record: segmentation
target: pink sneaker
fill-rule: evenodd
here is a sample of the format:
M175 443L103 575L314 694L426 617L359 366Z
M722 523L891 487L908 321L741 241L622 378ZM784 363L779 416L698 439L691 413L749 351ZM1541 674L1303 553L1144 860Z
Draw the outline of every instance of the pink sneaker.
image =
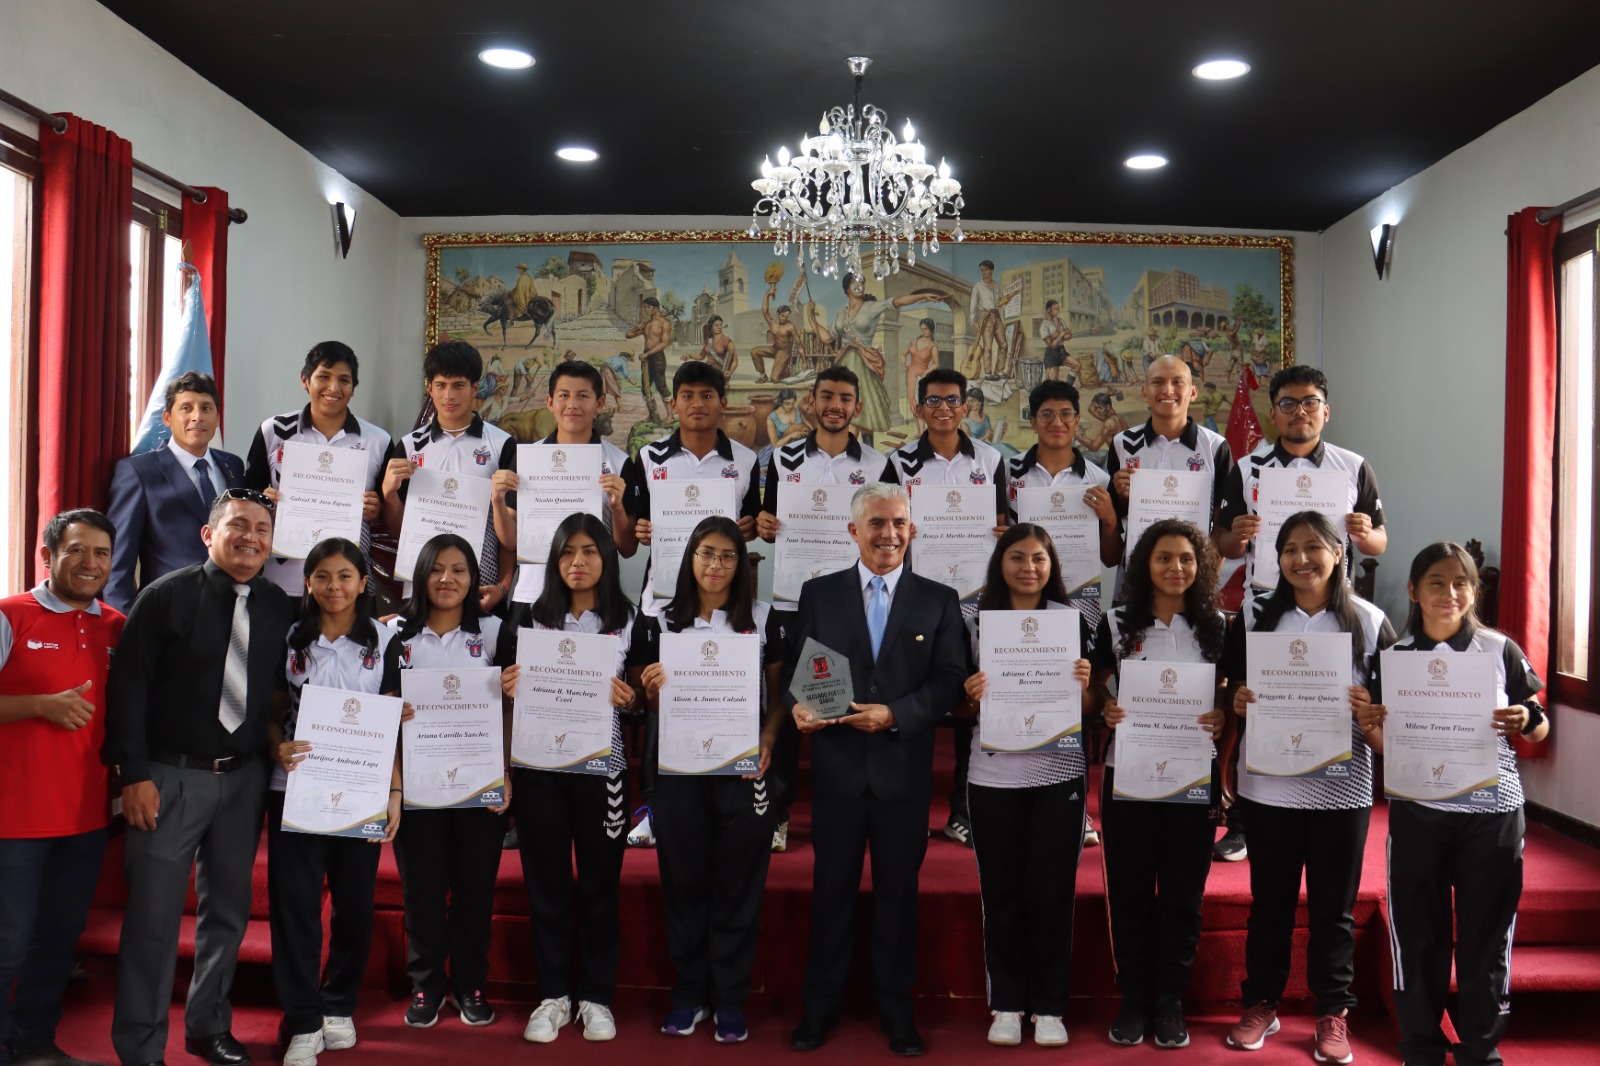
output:
M1320 1063L1348 1064L1353 1061L1354 1056L1348 1038L1348 1025L1345 1011L1337 1015L1324 1015L1317 1018L1314 1055L1315 1060Z
M1236 1048L1252 1051L1258 1050L1264 1045L1266 1037L1279 1031L1280 1026L1275 1007L1265 1002L1260 1002L1246 1009L1227 1037L1227 1043ZM1319 1037L1321 1031L1319 1023Z

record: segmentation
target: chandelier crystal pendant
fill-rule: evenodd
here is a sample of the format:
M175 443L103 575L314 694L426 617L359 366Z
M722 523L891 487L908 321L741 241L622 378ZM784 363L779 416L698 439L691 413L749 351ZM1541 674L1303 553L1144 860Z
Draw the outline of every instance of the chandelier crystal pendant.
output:
M749 235L754 239L763 235L763 223L774 239L774 254L786 256L792 243L803 271L809 253L811 271L831 277L839 274L841 262L847 271L862 275L861 244L872 244L874 276L881 279L915 263L919 243L924 257L939 251L939 220L955 219L951 240L963 240L959 214L964 205L959 182L951 178L949 165L942 160L937 168L927 162L925 146L915 139L915 129L908 120L898 141L883 110L861 101L862 79L871 59L857 56L846 59L854 78L854 102L825 112L815 135L801 135L795 155L785 146L778 149L776 166L768 156L761 165L761 177L750 183L760 196L753 209Z

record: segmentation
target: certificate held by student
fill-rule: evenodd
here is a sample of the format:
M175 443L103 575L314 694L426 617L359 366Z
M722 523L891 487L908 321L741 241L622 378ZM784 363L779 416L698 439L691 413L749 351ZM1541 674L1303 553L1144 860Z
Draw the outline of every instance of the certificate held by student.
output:
M759 635L719 634L712 638L690 631L661 634L660 657L667 676L660 695L659 770L664 774L746 775L758 772L761 686L761 648Z
M525 768L608 775L613 737L612 685L617 672L618 636L532 628L518 629L517 662L522 667L513 704L512 764Z
M1127 660L1122 661L1117 701L1128 713L1117 729L1115 795L1127 799L1203 804L1209 803L1214 745L1197 718L1215 708L1216 669L1209 663Z
M402 695L416 712L412 720L402 723L404 805L406 809L494 807L504 804L504 732L499 668L447 669L410 669L401 673Z
M1082 750L1081 686L1073 676L1074 663L1080 656L1080 613L1075 609L1048 611L993 610L980 612L978 629L980 666L987 679L979 717L981 750L997 752L1063 751Z
M1434 656L1384 650L1381 659L1384 699L1388 712L1384 732L1384 788L1389 799L1466 802L1494 811L1499 780L1498 737L1493 725L1497 687L1494 656L1487 652L1473 652Z
M1250 707L1245 739L1245 769L1248 774L1264 776L1346 778L1352 754L1349 681L1352 652L1350 633L1316 632L1288 633L1251 632L1246 635L1248 685L1256 700Z
M287 777L283 824L286 831L383 840L388 824L387 812L403 703L402 699L307 684L302 689L295 730L295 739L311 743L311 750Z

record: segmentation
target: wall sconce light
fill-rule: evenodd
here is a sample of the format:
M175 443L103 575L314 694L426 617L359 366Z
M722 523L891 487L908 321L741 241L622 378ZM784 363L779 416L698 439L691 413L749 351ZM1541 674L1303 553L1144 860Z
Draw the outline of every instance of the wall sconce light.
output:
M353 231L357 213L355 208L342 202L334 202L332 208L337 243L342 258L347 258L353 238Z
M1393 238L1396 227L1393 223L1385 223L1370 230L1374 263L1378 278L1383 279L1390 265Z

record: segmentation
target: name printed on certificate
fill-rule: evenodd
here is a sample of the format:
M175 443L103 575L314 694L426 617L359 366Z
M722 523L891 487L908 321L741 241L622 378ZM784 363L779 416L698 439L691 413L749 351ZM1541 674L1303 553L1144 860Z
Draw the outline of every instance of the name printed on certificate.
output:
M1352 639L1350 633L1279 633L1251 632L1246 634L1246 683L1257 701L1249 706L1245 734L1245 767L1248 775L1342 779L1348 777L1352 755L1352 718L1348 688L1351 682Z
M1131 474L1126 535L1125 560L1130 557L1145 529L1157 521L1171 518L1189 522L1206 534L1211 528L1212 494L1211 475L1204 471L1187 471L1136 469Z
M911 493L911 519L916 528L916 536L910 548L910 567L913 572L950 587L964 600L981 594L984 589L989 559L995 543L993 531L997 519L995 488L991 485L920 485Z
M1080 611L1071 609L1033 611L996 610L979 612L979 664L987 679L979 717L980 749L993 752L1082 751L1082 689L1073 675L1074 662L1080 657Z
M858 549L847 528L851 519L851 501L858 485L831 485L781 484L778 490L777 515L780 525L775 544L773 596L776 601L798 602L804 581L847 568L858 558Z
M1264 468L1259 471L1255 511L1262 519L1261 528L1253 543L1252 583L1259 588L1276 588L1279 572L1276 543L1279 531L1290 516L1303 511L1321 511L1339 531L1345 528L1345 516L1351 512L1354 487L1350 474L1342 469L1304 468Z
M1115 732L1115 795L1124 799L1203 804L1209 803L1214 745L1197 719L1217 705L1216 669L1213 664L1147 661L1126 659L1121 663L1117 701L1128 713Z
M310 742L312 751L287 775L282 828L286 831L382 840L388 826L388 808L403 703L402 699L307 684L302 688L295 724L295 740Z
M282 558L304 559L324 539L340 536L360 545L365 491L367 487L368 455L364 450L323 446L291 441L283 443L274 526L273 555Z
M737 481L730 479L697 479L679 480L665 479L650 482L651 560L651 589L656 597L670 599L675 593L677 577L687 543L695 527L707 517L720 516L738 521Z
M512 765L576 773L607 774L613 747L615 709L610 696L619 658L619 637L609 634L590 634L523 627L518 632L517 661L522 668L513 702Z
M1386 650L1381 653L1382 695L1388 714L1384 726L1384 787L1390 799L1462 803L1495 809L1499 784L1498 749L1502 742L1492 726L1497 694L1497 676L1492 653L1432 653Z
M659 769L662 774L691 775L739 775L756 773L759 767L759 742L761 682L761 638L757 635L689 632L661 633L660 661L667 675L659 696Z
M395 575L409 581L414 579L413 572L422 547L435 536L446 533L460 535L472 546L481 563L491 510L491 482L489 478L459 473L447 473L418 467L413 470L407 491L405 511L396 552Z
M603 448L597 444L565 445L519 444L517 451L518 472L517 517L518 562L543 564L547 562L553 534L562 521L574 513L588 513L604 519L606 502L600 483L603 465Z
M403 699L414 708L414 718L401 724L404 807L408 809L495 807L505 803L504 719L499 667L452 669L406 669L401 674Z
M1089 485L1022 488L1016 492L1016 508L1019 522L1038 524L1050 534L1060 562L1063 581L1069 596L1074 599L1089 598L1099 601L1103 569L1100 557L1100 529L1098 517L1082 498Z

